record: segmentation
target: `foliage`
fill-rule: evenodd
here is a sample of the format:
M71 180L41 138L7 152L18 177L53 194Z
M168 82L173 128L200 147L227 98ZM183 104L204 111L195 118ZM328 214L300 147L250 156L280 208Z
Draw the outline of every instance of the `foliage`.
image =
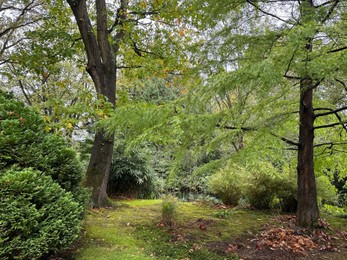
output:
M236 164L231 164L224 168L214 175L209 179L209 185L210 191L218 196L225 204L232 205L237 205L239 200L242 196L244 192L245 186L246 172L244 168Z
M232 214L231 209L224 209L217 211L215 214L216 217L223 219L230 217Z
M208 186L208 177L214 174L224 160L218 160L221 156L220 151L212 151L208 154L206 151L196 150L193 147L189 150L182 150L179 148L173 151L175 155L175 159L171 165L169 174L166 180L166 188L182 199L190 200L195 199L200 195L206 195L209 193Z
M75 151L69 147L65 140L61 137L45 131L45 125L43 120L39 114L33 109L16 100L9 95L1 92L0 97L0 169L5 169L14 166L21 168L26 168L30 167L39 170L52 177L62 188L75 194L82 204L86 197L80 186L83 175L82 168Z
M249 201L251 206L257 209L268 209L271 207L271 203L275 197L278 192L278 185L281 181L278 170L271 164L266 162L258 162L256 169L255 167L251 169L248 178L248 184L246 189L245 194Z
M326 176L322 175L323 176L318 176L316 179L317 187L318 199L319 203L324 204L337 204L337 198L338 200L337 194L337 190L335 186L331 183L330 179Z
M273 202L275 198L279 199L281 209L286 212L294 212L296 208L296 179L292 172L287 165L285 165L274 167L271 163L263 161L258 161L258 162L245 166L235 163L230 163L214 175L209 178L209 186L211 192L221 198L224 203L237 206L240 199L245 199L249 202L251 206L257 209L267 209L273 206Z
M326 204L323 205L323 210L324 210L330 214L334 216L340 217L347 218L347 208L345 207L342 208L337 206Z
M162 190L162 185L158 177L151 167L145 155L140 149L137 151L133 150L129 152L126 151L124 145L118 145L114 150L108 186L108 195L115 195L128 196L138 198L157 198Z
M170 195L165 195L162 197L161 210L161 223L166 226L170 226L174 225L175 217L177 209L177 200L174 196Z
M67 192L62 188L48 176L41 172L27 168L22 170L8 170L0 173L0 259L37 259L48 253L54 253L71 245L78 238L81 225L81 220L80 218L83 207L76 202L71 193Z

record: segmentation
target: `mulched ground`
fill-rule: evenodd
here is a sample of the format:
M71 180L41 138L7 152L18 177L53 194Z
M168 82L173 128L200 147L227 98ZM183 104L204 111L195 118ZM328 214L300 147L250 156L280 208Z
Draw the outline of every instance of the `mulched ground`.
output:
M341 231L336 231L332 230L327 222L320 220L319 224L319 228L313 229L306 229L300 228L295 225L295 216L291 215L282 215L273 219L273 223L264 225L262 231L256 235L234 241L227 241L213 242L206 245L207 248L220 254L234 254L238 255L240 259L303 259L332 259L336 260L341 259L347 259L347 232Z

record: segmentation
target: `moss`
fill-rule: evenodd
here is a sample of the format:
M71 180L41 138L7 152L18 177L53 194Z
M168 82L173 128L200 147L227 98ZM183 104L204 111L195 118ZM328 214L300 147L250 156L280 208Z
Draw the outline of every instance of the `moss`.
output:
M218 217L223 209L216 209L207 205L189 202L177 202L177 212L174 227L164 227L159 224L161 219L161 200L124 200L112 203L118 206L111 209L102 209L90 211L85 223L85 234L82 240L82 246L77 250L75 259L87 260L128 259L215 259L238 259L235 255L213 250L210 245L221 243L228 243L249 237L256 234L266 223L271 223L275 213L264 211L254 211L236 208L228 209L228 214L223 218ZM332 222L333 226L345 228L345 219L341 219L329 217L327 220Z

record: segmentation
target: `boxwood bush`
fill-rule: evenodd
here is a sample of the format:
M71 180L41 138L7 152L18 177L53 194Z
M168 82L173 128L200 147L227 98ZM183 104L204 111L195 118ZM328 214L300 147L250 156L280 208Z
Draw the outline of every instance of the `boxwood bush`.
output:
M51 179L52 178L39 171L28 168L29 169L16 170L12 169L0 173L0 259L37 259L50 253L54 253L69 246L77 239L81 227L80 214L83 209L81 205L75 201L71 193L67 192Z

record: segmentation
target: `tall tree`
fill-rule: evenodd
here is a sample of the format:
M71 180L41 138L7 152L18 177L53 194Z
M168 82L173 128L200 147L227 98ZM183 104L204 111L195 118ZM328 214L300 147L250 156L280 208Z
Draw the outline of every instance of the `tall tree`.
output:
M179 18L180 12L178 1L164 1L158 0L152 1L144 0L140 1L120 0L112 4L102 0L93 1L79 0L67 0L76 20L84 45L87 58L87 70L93 81L97 93L114 106L116 102L115 92L117 81L117 76L121 73L127 77L145 78L152 73L156 75L181 74L176 65L178 60L183 64L186 60L187 55L181 47L183 42L189 41L188 37L184 37L184 32ZM107 134L102 130L97 130L90 160L87 172L86 183L92 190L92 207L99 207L107 205L107 196L106 191L114 142L114 133ZM135 69L136 73L132 73L130 69ZM95 6L95 14L93 8L89 4ZM95 22L91 18L95 16Z
M117 53L120 47L120 43L124 36L124 32L122 28L117 28L118 30L114 38L114 43L111 42L108 25L108 12L106 6L106 1L102 0L95 1L96 15L97 19L96 24L96 32L94 31L88 10L87 1L83 0L67 0L75 17L84 45L88 61L87 70L93 81L97 93L105 97L107 101L115 105L115 91L117 74L116 67ZM113 151L114 139L114 135L106 136L103 131L98 131L95 136L90 162L87 170L86 185L92 188L92 207L101 207L107 205L107 196L106 191ZM121 26L126 16L127 12L128 0L122 0L120 5L116 23L117 26Z
M274 137L279 138L297 151L298 201L297 221L300 226L314 226L319 219L314 169L314 147L328 145L337 141L315 143L314 134L318 135L320 129L339 126L345 131L345 114L341 112L347 108L345 105L339 106L316 107L317 102L328 87L340 88L346 91L346 79L347 73L345 64L347 40L341 28L346 29L346 2L337 0L329 1L302 0L301 1L222 1L223 10L217 5L218 1L208 1L202 6L207 9L211 19L215 14L219 19L210 22L210 30L206 31L215 37L206 42L206 53L210 53L215 70L218 74L201 92L212 99L217 95L231 93L238 88L251 89L245 101L247 111L238 117L233 117L234 112L221 114L219 126L230 130L243 132L268 129ZM285 136L286 132L275 127L287 122L288 118L298 121L297 138ZM342 133L340 138L346 140L346 133ZM299 107L299 111L293 107L294 101ZM219 47L210 51L212 45ZM297 118L292 116L297 112ZM338 140L341 145L345 142Z

